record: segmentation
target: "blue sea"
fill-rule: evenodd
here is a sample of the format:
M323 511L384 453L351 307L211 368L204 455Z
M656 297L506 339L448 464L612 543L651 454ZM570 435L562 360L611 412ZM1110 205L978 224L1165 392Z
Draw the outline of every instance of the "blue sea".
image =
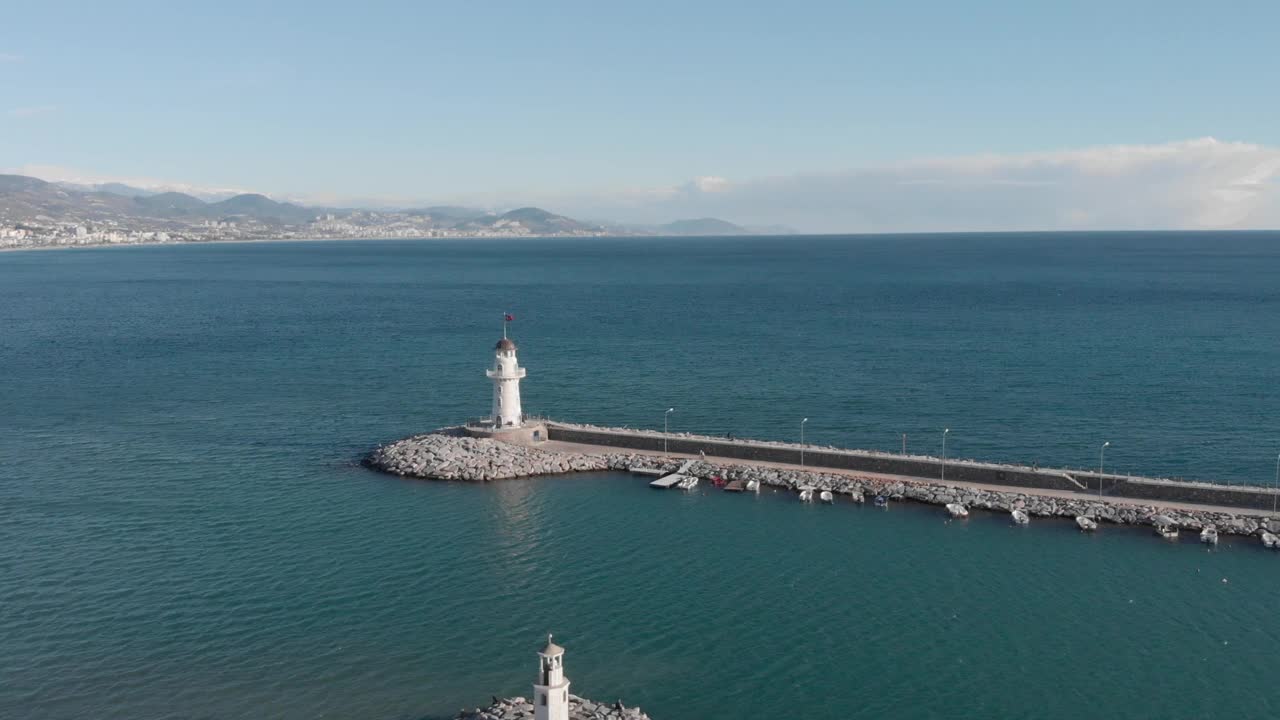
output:
M1261 485L1275 482L1280 424L1280 232L314 242L132 247L0 254L0 718L290 718L435 719L488 702L491 695L530 694L539 646L554 631L576 694L639 705L659 720L773 717L907 718L1260 717L1279 713L1280 555L1238 538L1215 549L1161 541L1146 530L1108 527L1091 537L1053 520L1018 529L996 514L951 523L934 507L802 506L786 494L653 493L641 478L609 473L476 485L408 481L360 468L360 455L377 444L488 412L490 387L483 373L507 312L526 368L525 411L596 424L659 427L669 406L672 430L797 440L802 417L808 442L891 450L937 453L946 427L948 456L1094 468L1105 440L1107 470Z

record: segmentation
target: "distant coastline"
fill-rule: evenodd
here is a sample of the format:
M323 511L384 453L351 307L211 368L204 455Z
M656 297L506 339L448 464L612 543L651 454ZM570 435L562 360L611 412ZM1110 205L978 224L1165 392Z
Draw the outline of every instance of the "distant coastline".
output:
M85 246L163 244L187 242L321 240L574 237L635 236L722 236L770 234L786 228L748 229L717 218L690 218L657 225L634 225L604 222L585 222L536 207L521 207L503 212L455 206L391 209L328 208L303 206L249 193L211 202L179 192L156 193L117 184L85 187L47 182L34 177L0 174L0 249L57 246Z
M303 237L257 238L253 239L235 238L199 240L178 240L110 243L56 244L0 247L0 253L9 252L27 252L113 248L175 246L246 244L325 242L358 242L392 240L416 242L421 241L452 240L474 240L478 241L495 240L525 239L529 240L584 237L571 235L489 236L458 236L414 237ZM591 237L612 238L637 238L646 236L603 235Z
M290 237L245 239L241 238L128 242L110 242L75 244L56 244L0 247L0 253L75 250L87 250L109 248L210 245L327 242L369 242L389 240L411 242L422 242L462 240L482 242L494 240L510 240L585 239L596 238L604 240L677 239L701 240L713 237L779 237L765 235L717 236L649 235L604 234L591 236L575 235L493 235L487 236L445 235L428 237ZM804 234L804 236L819 236L816 234Z

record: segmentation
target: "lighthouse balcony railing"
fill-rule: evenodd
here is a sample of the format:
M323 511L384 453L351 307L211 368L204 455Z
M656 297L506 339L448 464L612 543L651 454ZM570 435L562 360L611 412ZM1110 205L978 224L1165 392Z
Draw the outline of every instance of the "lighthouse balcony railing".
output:
M477 417L471 417L464 420L464 426L472 427L489 428L494 425L494 418L491 416L479 416ZM522 416L521 422L524 426L533 423L551 422L553 418L538 414L526 414Z
M489 369L486 370L486 375L490 378L515 379L523 379L526 375L526 368L520 368L514 373L504 373L500 371Z

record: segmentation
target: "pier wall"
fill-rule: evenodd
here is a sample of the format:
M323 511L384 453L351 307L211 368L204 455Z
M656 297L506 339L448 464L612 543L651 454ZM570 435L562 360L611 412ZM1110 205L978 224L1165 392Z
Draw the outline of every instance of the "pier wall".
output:
M1112 497L1197 503L1263 510L1272 509L1273 494L1269 489L1253 486L1187 482L1072 471L986 463L963 460L946 460L945 480L1034 489L1051 489L1097 494L1101 480L1103 494ZM896 455L864 451L806 447L802 453L805 466L908 476L926 480L942 480L943 461L938 458ZM701 436L672 435L665 438L668 452L695 455L702 451L711 456L749 461L801 464L800 446L744 440L732 440ZM648 451L664 451L664 438L660 433L587 427L547 423L549 440Z
M1106 494L1129 498L1209 504L1270 511L1275 506L1275 492L1270 488L1248 485L1228 485L1133 477L1117 478L1113 490L1112 480L1109 475L1105 480Z

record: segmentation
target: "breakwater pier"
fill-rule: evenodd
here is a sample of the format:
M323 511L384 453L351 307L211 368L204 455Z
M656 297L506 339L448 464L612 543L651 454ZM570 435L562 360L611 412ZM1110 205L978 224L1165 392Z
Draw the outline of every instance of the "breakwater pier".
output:
M680 472L673 482L653 482L654 487L691 488L704 479L733 490L769 486L799 492L801 499L834 503L837 495L859 502L873 494L878 505L898 499L946 506L952 517L967 517L969 508L1008 512L1016 523L1027 524L1033 516L1072 517L1082 530L1095 530L1100 522L1153 525L1164 538L1177 538L1179 528L1201 531L1201 540L1214 545L1219 534L1259 535L1265 547L1280 549L1280 525L1275 518L1280 489L1079 471L726 437L598 426L533 418L522 414L519 382L528 375L517 359L517 346L507 335L505 315L503 336L494 347L494 362L486 374L493 384L492 411L487 418L390 443L374 450L364 460L368 466L400 476L480 482L576 472L620 470L665 476Z
M1118 476L1091 476L1066 471L946 459L946 481L940 479L943 459L805 446L803 465L799 465L801 446L785 443L691 435L546 421L544 439L537 443L496 441L482 428L452 427L390 443L372 451L364 460L369 467L401 476L426 479L483 482L579 472L650 470L664 475L680 470L701 480L722 479L795 492L810 489L848 499L872 496L944 506L959 503L969 508L1008 513L1020 509L1032 517L1089 517L1100 523L1158 526L1168 521L1183 529L1197 531L1210 527L1226 535L1255 535L1280 529L1280 524L1261 508L1273 499L1267 489ZM1136 486L1141 494L1130 496L1117 493ZM1103 483L1101 496L1095 484Z
M1276 499L1275 489L1259 486L1198 482L976 461L746 439L733 439L685 433L676 434L565 423L547 423L547 436L553 449L576 450L587 448L610 448L692 455L819 469L840 470L929 481L1045 491L1052 490L1124 500L1220 506L1270 512Z

